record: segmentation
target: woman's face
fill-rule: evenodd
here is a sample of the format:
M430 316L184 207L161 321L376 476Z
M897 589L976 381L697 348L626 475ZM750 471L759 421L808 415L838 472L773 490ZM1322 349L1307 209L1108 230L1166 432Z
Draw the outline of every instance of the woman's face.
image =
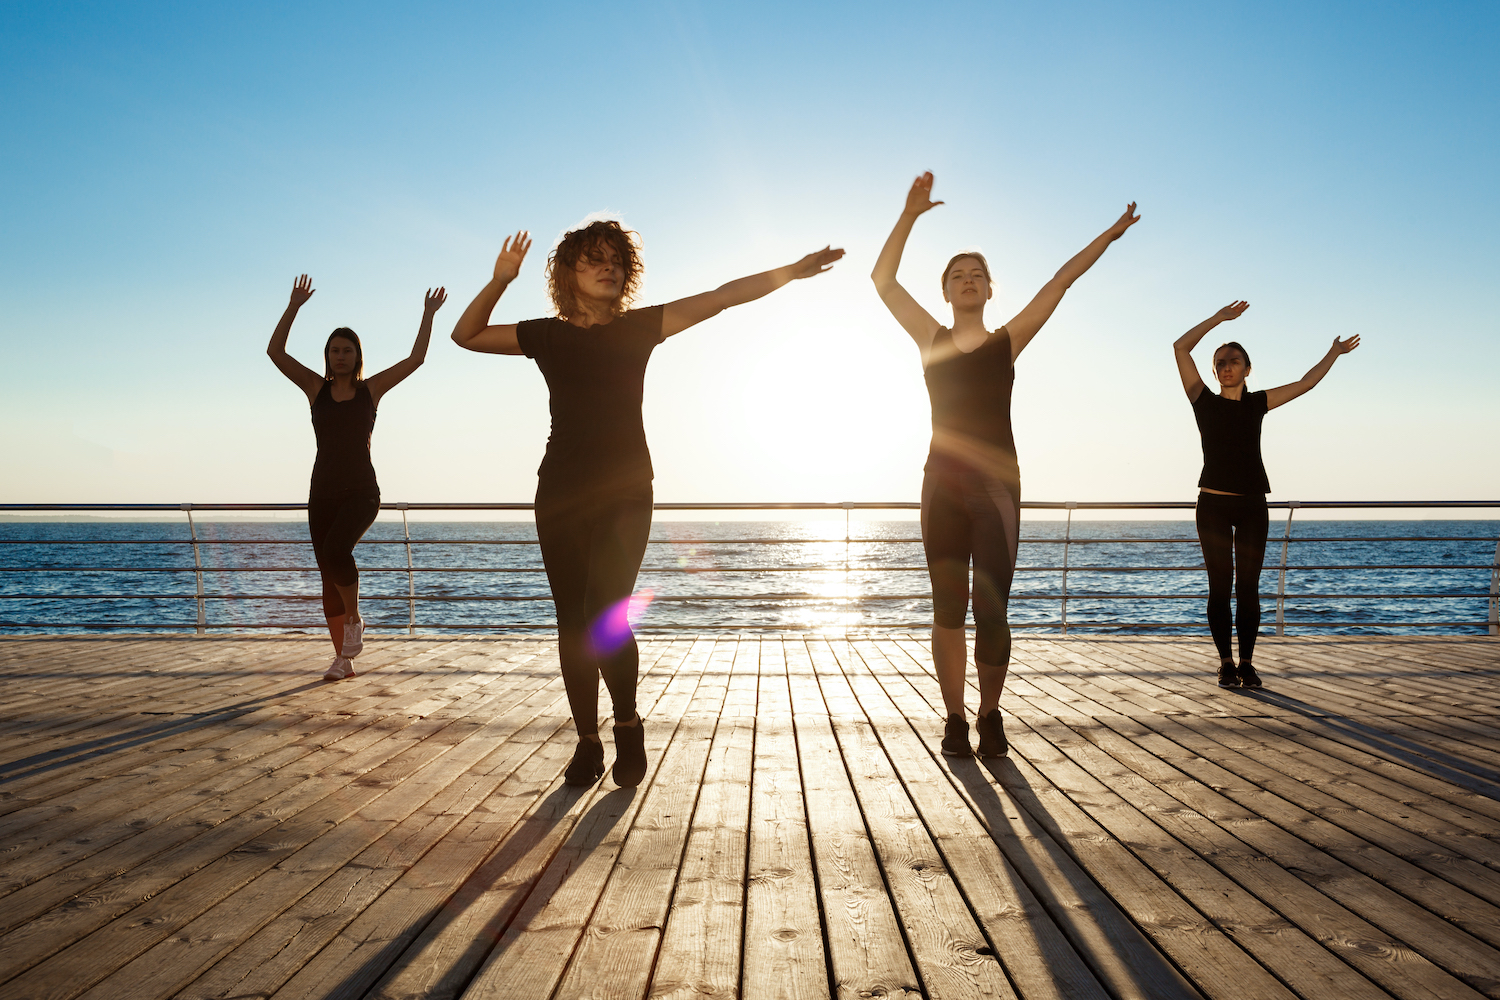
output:
M358 351L354 343L343 337L333 337L329 343L327 349L327 359L331 370L335 376L345 376L352 375L358 363Z
M1250 370L1243 354L1233 347L1222 347L1214 353L1213 366L1215 375L1222 388L1232 388L1243 384Z
M601 303L614 303L622 295L625 276L624 263L618 251L607 243L601 243L580 258L575 267L575 277L576 293L579 298Z
M971 257L964 257L955 261L948 271L944 285L945 299L957 308L979 308L991 298L992 290L985 269L978 259Z

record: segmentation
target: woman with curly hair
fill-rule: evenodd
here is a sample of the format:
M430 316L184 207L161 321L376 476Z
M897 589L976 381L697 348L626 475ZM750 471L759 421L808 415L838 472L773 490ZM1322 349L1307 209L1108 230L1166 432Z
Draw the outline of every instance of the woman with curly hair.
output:
M542 371L550 392L551 432L540 468L534 511L538 538L554 602L563 677L579 741L564 778L571 785L590 785L604 773L603 751L598 732L598 683L601 673L612 702L616 750L613 777L618 786L638 786L646 771L643 728L635 704L639 656L625 613L645 551L652 516L652 469L641 413L644 372L655 345L733 306L757 299L792 281L825 272L844 252L828 246L789 265L732 281L714 290L654 307L631 309L643 273L639 237L615 221L597 221L564 235L547 262L548 287L557 317L490 326L491 311L519 271L532 242L526 231L505 240L491 279L459 318L451 338L469 351L530 356Z

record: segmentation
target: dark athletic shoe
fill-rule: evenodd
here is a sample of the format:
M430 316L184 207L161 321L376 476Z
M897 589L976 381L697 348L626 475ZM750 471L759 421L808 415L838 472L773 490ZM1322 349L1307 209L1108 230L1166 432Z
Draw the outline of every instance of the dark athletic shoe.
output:
M594 784L604 773L602 744L594 740L580 738L571 761L564 773L565 784L584 787Z
M647 769L647 761L644 746L644 731L643 720L639 720L634 726L614 725L613 730L617 754L612 773L613 779L619 787L637 787L643 779Z
M952 757L970 757L973 753L969 741L969 725L962 715L956 713L948 716L945 726L945 732L940 746L942 754Z
M1236 688L1240 686L1240 676L1233 664L1229 662L1223 662L1219 668L1218 685L1222 688Z
M1238 678L1240 686L1246 688L1262 688L1262 682L1254 667L1248 662L1242 662L1238 668Z
M1008 742L1004 733L1001 711L997 708L986 714L978 717L975 726L979 738L976 754L982 758L1004 757L1008 752Z

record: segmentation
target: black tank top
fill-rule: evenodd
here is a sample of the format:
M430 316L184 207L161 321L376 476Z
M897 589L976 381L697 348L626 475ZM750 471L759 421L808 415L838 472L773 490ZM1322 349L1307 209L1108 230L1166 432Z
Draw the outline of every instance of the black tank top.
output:
M949 328L940 327L929 350L929 362L924 373L931 404L933 434L927 467L929 471L969 468L1018 488L1020 477L1010 413L1014 373L1009 331L1002 326L979 347L966 355L955 347Z
M1268 410L1268 397L1265 391L1243 393L1240 400L1227 399L1205 387L1192 404L1200 435L1204 462L1198 485L1212 490L1248 495L1269 493L1270 488L1261 452L1261 436L1262 422Z
M377 413L366 382L356 381L354 397L346 402L335 401L331 396L332 381L324 381L311 405L311 417L317 441L317 453L311 479L310 497L331 497L357 493L378 493L378 486L370 455L370 440Z

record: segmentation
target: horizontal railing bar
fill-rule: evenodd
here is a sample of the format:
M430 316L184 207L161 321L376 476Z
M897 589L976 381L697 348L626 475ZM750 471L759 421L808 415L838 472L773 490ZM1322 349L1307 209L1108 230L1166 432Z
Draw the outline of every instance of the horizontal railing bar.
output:
M0 600L231 600L298 601L321 600L322 594L159 593L155 594L0 594ZM656 595L652 601L656 603L807 601L848 604L888 601L925 601L931 599L930 593L888 595L868 595L834 596L803 593L744 595ZM1141 600L1206 600L1207 593L1171 594L1121 594L1071 591L1067 594L1018 593L1010 595L1010 600L1058 601ZM1399 600L1432 599L1445 600L1488 599L1493 595L1485 593L1379 593L1329 594L1322 593L1286 594L1286 600ZM403 594L390 596L361 594L361 600L393 602L532 602L553 600L549 595L458 595L432 596ZM1276 594L1262 593L1261 599L1275 598Z
M899 623L866 622L839 626L787 623L772 625L727 624L675 625L636 625L637 634L674 630L801 631L815 629L834 631L873 629L905 629L924 632L932 627L930 621ZM1487 621L1356 622L1287 621L1283 624L1289 628L1388 628L1465 627L1486 628ZM1 628L132 629L146 633L167 629L196 629L195 623L142 625L138 623L8 622L0 621ZM1198 634L1207 630L1207 625L1157 622L1095 623L1078 623L1070 619L1066 627L1108 631L1169 628L1191 630ZM473 632L554 630L554 626L513 623L492 625L438 623L417 625L418 630L467 630ZM327 628L325 623L300 625L236 623L206 627L227 630L255 629L308 630L311 636ZM1012 629L1060 629L1064 623L1056 621L1037 623L1010 623ZM380 625L371 622L371 638L378 641ZM1274 636L1274 626L1266 626L1258 634L1264 636Z
M181 511L281 511L306 510L308 504L303 503L145 503L131 504L109 503L80 503L46 504L0 503L0 511L82 511L95 510L176 512ZM809 502L660 502L653 505L656 510L706 511L723 510L872 510L920 509L920 503L913 501L873 502L869 501ZM1267 501L1267 507L1273 509L1451 509L1500 507L1500 500L1421 500L1307 501ZM1134 510L1155 509L1195 509L1197 501L1021 501L1022 509ZM387 502L380 505L383 510L417 510L452 511L471 510L530 511L534 505L530 503L473 503Z
M0 573L86 572L91 573L189 573L217 574L282 572L287 573L311 573L319 571L317 567L278 566L216 567L101 567L55 566L51 567L0 567ZM663 567L642 567L641 574L791 573L810 572L862 573L883 572L928 572L928 566L870 566L855 563L846 568L841 563L793 567L733 566L715 566L707 568ZM376 567L360 566L360 573L433 574L492 573L545 574L545 567ZM1015 572L1121 573L1126 572L1204 572L1204 565L1192 566L1017 566ZM1398 564L1380 565L1337 564L1333 565L1287 565L1286 570L1460 570L1493 571L1493 564ZM1262 572L1277 572L1279 567L1265 567Z

